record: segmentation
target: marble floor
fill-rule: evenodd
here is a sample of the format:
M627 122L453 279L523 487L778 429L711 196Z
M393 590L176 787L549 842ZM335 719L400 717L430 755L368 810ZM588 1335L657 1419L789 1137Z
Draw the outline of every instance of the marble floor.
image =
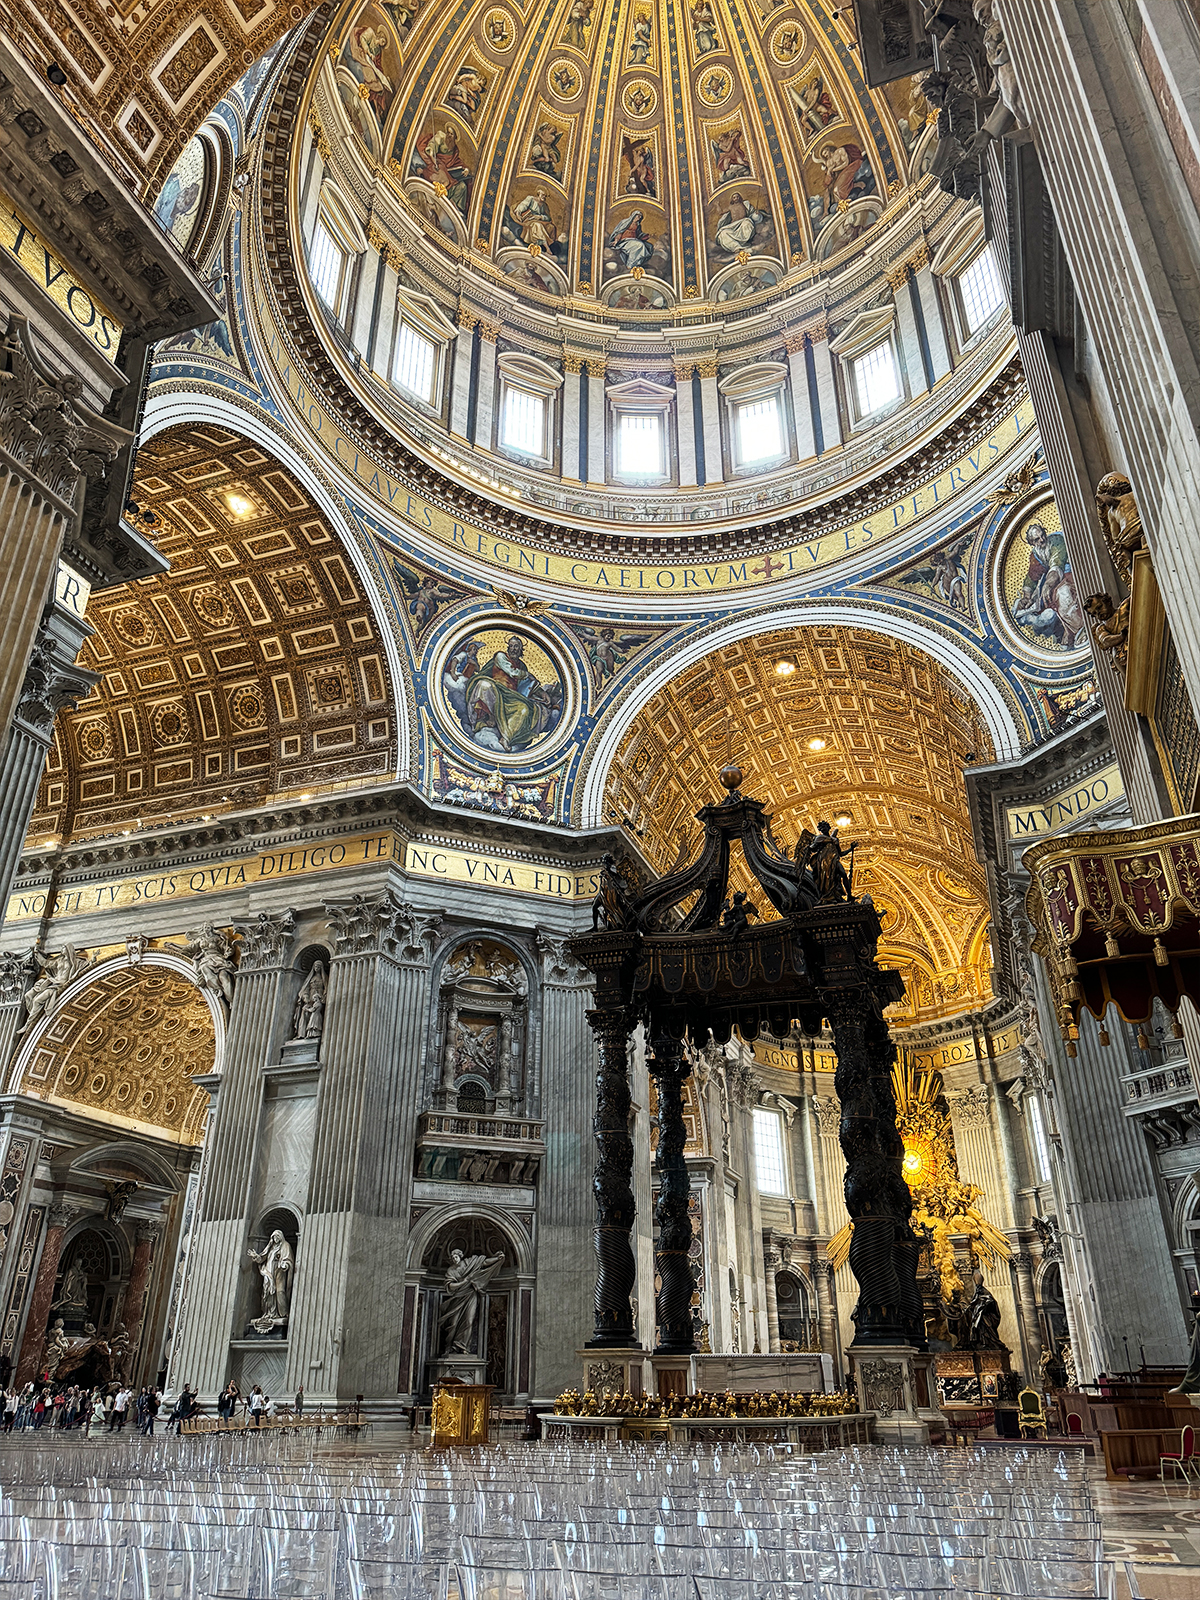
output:
M1102 1463L1089 1463L1088 1472L1094 1502L1101 1518L1106 1554L1116 1565L1119 1600L1200 1600L1200 1484L1161 1484L1157 1479L1118 1483L1106 1480Z

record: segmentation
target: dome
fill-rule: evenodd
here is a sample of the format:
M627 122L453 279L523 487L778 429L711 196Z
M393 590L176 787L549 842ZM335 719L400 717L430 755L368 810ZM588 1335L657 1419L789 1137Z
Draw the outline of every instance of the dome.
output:
M494 263L521 297L538 304L577 296L638 326L667 321L691 300L724 306L771 297L810 278L826 264L856 249L921 169L929 109L911 81L872 95L862 82L849 13L763 0L619 0L608 10L589 0L563 0L541 12L489 1L454 6L451 0L380 0L362 7L335 46L337 87L358 140L448 254L470 249Z

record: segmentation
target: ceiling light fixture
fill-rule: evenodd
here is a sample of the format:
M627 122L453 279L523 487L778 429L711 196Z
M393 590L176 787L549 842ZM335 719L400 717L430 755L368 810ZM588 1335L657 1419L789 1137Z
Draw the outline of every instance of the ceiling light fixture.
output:
M827 741L823 738L819 737L814 737L807 741L807 748L813 752L819 752L825 749Z
M225 497L228 508L236 516L240 518L250 515L256 508L254 502L241 494L230 492Z
M849 813L844 813L835 817L835 823L838 828L849 826L852 822L852 817Z
M774 671L777 676L783 678L789 677L797 671L797 665L794 659L790 657L781 657L775 662Z

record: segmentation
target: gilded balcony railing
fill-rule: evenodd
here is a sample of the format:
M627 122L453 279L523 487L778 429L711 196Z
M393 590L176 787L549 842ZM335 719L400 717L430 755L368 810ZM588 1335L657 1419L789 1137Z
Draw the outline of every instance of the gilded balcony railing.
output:
M1155 998L1174 1016L1185 993L1200 1006L1200 816L1195 814L1133 829L1075 834L1047 840L1029 849L1023 858L1032 878L1026 905L1036 931L1034 949L1046 959L1060 1030L1070 1056L1075 1054L1079 1015L1084 1006L1100 1020L1111 1002L1129 1023L1144 1024L1150 1019Z

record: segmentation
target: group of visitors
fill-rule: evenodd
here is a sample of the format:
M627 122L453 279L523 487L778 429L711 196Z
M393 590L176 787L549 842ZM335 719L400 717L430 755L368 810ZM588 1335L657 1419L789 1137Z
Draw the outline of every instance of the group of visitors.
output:
M218 1416L226 1423L230 1423L240 1406L249 1425L261 1426L264 1417L273 1418L279 1413L279 1405L258 1385L254 1385L249 1395L243 1397L236 1382L231 1379L217 1401ZM304 1404L304 1391L302 1385L296 1393L291 1414L297 1417L302 1416Z
M20 1391L11 1386L2 1392L3 1432L47 1427L55 1429L83 1428L89 1438L105 1433L122 1433L132 1415L139 1433L152 1438L155 1421L162 1409L162 1393L152 1384L144 1384L136 1395L128 1383L98 1385L90 1389L75 1384L61 1389L45 1382L39 1385L31 1381ZM166 1420L168 1431L179 1432L180 1425L197 1411L195 1393L185 1383Z

